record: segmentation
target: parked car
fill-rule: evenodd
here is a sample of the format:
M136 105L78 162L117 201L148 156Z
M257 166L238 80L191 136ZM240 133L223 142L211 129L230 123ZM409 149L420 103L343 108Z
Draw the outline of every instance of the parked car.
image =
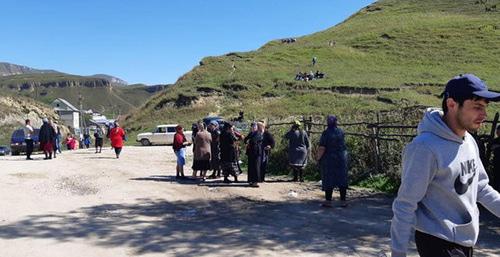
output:
M24 134L24 129L18 129L13 132L13 133L11 137L11 141L10 148L13 156L14 155L19 155L26 152L26 146ZM40 145L38 137L39 133L39 129L34 129L34 134L33 132L32 138L34 142L34 151L38 151Z
M7 146L0 146L0 156L9 155L10 155L11 152L9 147Z
M223 124L224 120L225 121L222 117L214 116L208 116L204 118L203 117L203 122L207 128L208 126L213 120L217 121L219 125Z
M174 135L176 131L177 124L169 124L167 125L158 125L153 132L147 132L138 134L136 141L141 143L141 145L146 146L153 145L169 145L173 144ZM193 132L189 131L184 131L185 136L188 141L192 142L191 136Z

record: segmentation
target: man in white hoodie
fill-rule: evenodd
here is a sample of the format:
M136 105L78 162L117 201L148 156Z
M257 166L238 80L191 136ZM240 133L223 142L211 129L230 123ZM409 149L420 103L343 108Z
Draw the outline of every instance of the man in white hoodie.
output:
M477 201L500 218L500 194L488 185L488 178L480 159L477 145L469 132L477 131L486 118L486 109L489 101L500 101L500 94L489 91L485 83L472 74L456 76L448 82L443 93L442 111L438 109L428 109L418 127L418 136L404 149L403 158L401 185L393 205L393 217L391 227L391 248L393 257L406 256L412 230L415 229L415 242L420 256L438 257L449 256L473 256L473 246L477 241L479 230L479 213Z

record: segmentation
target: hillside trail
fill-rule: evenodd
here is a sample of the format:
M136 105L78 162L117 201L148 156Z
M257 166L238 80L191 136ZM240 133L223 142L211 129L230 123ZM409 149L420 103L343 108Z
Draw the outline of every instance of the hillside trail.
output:
M269 182L261 184L260 188L249 187L244 183L223 184L220 180L203 181L186 179L175 180L175 157L170 146L150 147L125 147L120 159L116 159L112 150L106 147L101 154L95 154L92 149L62 152L55 160L43 161L41 155L36 155L34 161L25 161L22 156L0 157L0 256L19 257L23 256L38 257L78 256L83 257L108 256L144 256L149 257L168 256L385 256L389 251L390 238L389 233L392 197L356 187L348 191L349 205L346 209L336 205L329 210L319 207L323 195L317 182L295 183L288 182L282 177L271 177ZM476 256L500 256L500 221L484 214ZM192 150L188 149L188 164L191 164ZM416 256L413 244L409 256ZM246 181L246 173L239 178Z

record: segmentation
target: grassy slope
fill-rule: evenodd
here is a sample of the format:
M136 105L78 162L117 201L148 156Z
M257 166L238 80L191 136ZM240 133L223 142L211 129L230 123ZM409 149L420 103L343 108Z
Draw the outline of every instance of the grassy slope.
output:
M339 25L323 31L299 38L295 44L284 44L273 40L254 52L234 53L223 56L203 58L202 64L186 74L171 88L151 100L129 118L128 125L135 129L152 126L158 122L180 122L186 124L209 113L216 113L233 118L241 108L250 118L275 117L285 117L290 115L338 113L353 113L376 109L390 109L399 108L399 103L433 105L440 105L438 95L443 86L404 87L400 92L382 92L377 95L350 95L315 91L314 88L337 86L383 88L400 88L406 84L426 83L432 85L445 83L448 79L460 73L475 73L486 81L492 89L500 90L500 77L497 73L500 65L500 12L487 12L474 0L412 0L385 0L363 9ZM190 96L199 96L198 87L212 88L220 92L212 93L209 99L189 107L171 108L180 93ZM309 82L296 82L292 79L298 71L317 70L327 73L326 79ZM235 84L246 86L246 90L234 92L230 87ZM311 67L311 59L315 55L318 59L317 67ZM377 96L393 100L392 104L377 100ZM335 48L328 45L331 39L336 42ZM265 92L275 97L261 97ZM295 89L305 86L309 89L303 90ZM232 68L233 62L236 67L234 73ZM498 105L494 105L492 109L498 109Z

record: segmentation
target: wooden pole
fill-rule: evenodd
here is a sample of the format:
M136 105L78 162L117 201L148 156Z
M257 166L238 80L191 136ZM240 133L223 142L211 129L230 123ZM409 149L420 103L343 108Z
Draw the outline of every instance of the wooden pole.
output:
M382 169L380 154L379 136L379 131L380 131L379 127L380 121L380 112L377 112L377 117L376 115L377 120L376 127L375 125L373 129L374 137L374 141L376 156L376 165L377 173L380 173Z

